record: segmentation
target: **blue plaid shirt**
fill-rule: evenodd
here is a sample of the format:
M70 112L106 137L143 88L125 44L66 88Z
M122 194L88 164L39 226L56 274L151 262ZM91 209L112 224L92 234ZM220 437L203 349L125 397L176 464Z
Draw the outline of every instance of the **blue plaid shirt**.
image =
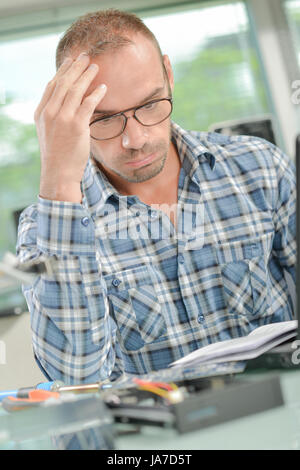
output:
M262 139L245 136L226 136L214 133L187 132L172 122L172 139L182 160L178 188L177 226L173 225L165 212L141 202L137 196L121 196L92 161L88 162L82 182L83 202L79 204L41 199L24 211L20 220L17 250L21 262L43 256L56 258L58 270L52 276L43 274L31 285L23 288L30 312L34 353L40 365L51 379L60 379L67 383L91 382L118 377L121 373L143 374L166 367L173 361L210 343L248 334L252 329L267 323L293 319L292 301L288 292L284 269L295 279L296 244L295 239L295 171L292 163L279 149Z

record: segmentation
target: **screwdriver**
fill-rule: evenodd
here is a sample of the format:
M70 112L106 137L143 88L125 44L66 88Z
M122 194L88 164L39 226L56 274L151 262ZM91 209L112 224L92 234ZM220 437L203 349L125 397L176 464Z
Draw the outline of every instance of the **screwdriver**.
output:
M5 397L10 396L17 398L23 398L27 397L28 393L32 391L37 389L49 391L54 392L64 393L68 392L77 393L95 393L102 389L111 387L111 384L106 384L99 382L90 384L70 385L64 385L64 383L60 381L52 381L50 382L43 382L38 384L34 387L24 387L17 390L13 390L0 392L0 403Z
M47 400L52 399L56 399L60 398L60 394L56 392L47 391L42 389L34 389L29 391L28 391L26 395L22 397L7 396L3 398L1 403L4 410L11 412L14 411L18 411L30 407L39 405Z
M3 399L9 396L11 396L17 398L23 398L27 396L29 392L34 390L39 389L50 391L54 383L55 382L45 382L37 384L35 387L23 387L16 390L2 391L0 391L0 403L1 403Z
M93 393L98 392L100 389L108 387L99 382L97 383L88 384L74 385L64 385L58 382L54 382L51 388L51 391L53 391L61 393L69 392L76 393Z
M59 381L55 381L53 382L47 382L38 384L36 387L26 387L11 391L0 392L0 402L3 408L7 411L17 411L29 407L38 405L50 398L59 398L62 394L71 392L72 393L94 393L98 391L102 388L107 388L111 386L102 384L100 382L91 384L73 385L65 385Z

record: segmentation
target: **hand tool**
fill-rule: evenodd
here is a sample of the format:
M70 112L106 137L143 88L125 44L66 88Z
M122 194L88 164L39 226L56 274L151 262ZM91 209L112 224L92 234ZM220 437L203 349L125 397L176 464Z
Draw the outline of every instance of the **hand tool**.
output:
M27 387L23 387L19 389L15 390L4 391L0 391L0 404L4 398L10 396L16 397L17 398L21 398L26 397L29 391L39 389L51 391L52 387L55 382L50 381L52 382L46 382L40 383L35 386Z
M13 411L17 411L21 410L25 408L39 405L43 402L52 398L56 399L60 397L60 394L56 392L52 392L44 390L39 389L35 389L27 392L22 398L13 396L6 396L2 401L2 406L5 410L10 412Z

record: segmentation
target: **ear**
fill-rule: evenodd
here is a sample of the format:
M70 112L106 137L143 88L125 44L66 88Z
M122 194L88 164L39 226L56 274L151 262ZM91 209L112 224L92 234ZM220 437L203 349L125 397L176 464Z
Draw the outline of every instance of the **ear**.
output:
M170 60L168 56L169 55L163 55L163 61L168 77L171 89L173 92L174 86L174 76Z

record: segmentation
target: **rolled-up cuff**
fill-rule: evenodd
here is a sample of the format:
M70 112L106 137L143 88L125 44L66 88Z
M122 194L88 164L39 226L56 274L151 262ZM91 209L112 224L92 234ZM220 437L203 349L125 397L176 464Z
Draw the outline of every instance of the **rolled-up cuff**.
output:
M51 255L76 255L74 256L85 255L87 256L95 254L95 243L94 224L90 214L81 204L77 203L66 202L49 200L39 197L38 202L37 227L37 244L39 248L43 253Z

